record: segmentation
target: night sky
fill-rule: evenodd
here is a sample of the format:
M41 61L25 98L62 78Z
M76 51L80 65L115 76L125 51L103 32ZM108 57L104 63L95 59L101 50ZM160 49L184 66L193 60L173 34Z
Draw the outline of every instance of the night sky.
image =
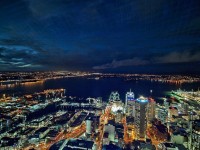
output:
M200 73L200 0L0 0L0 71L14 71L57 70L108 72L153 73Z

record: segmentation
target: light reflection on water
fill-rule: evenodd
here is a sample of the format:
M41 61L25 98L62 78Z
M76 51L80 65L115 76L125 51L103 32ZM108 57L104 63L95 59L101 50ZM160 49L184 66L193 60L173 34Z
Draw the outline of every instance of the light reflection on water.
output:
M4 94L11 94L9 95L16 94L14 95L21 94L30 94L35 92L39 92L48 89L55 89L62 88L66 89L66 94L69 96L75 96L84 98L91 97L102 97L104 101L107 100L111 91L117 91L120 93L120 97L123 101L125 98L125 93L131 89L135 94L137 98L139 95L143 95L147 97L151 95L153 97L156 99L160 97L164 97L166 91L176 90L180 88L182 89L189 90L194 89L192 90L197 90L199 86L199 83L195 83L173 84L156 82L146 81L126 81L122 78L108 78L97 80L82 78L64 78L62 79L58 79L46 80L34 82L19 83L3 85L0 85L0 97Z

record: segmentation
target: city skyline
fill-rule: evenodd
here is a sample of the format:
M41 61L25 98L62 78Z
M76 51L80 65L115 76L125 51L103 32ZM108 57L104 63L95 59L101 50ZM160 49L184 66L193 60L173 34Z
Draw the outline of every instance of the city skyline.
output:
M195 150L199 148L199 132L200 126L199 113L199 91L171 91L169 98L163 98L163 103L156 103L153 98L140 96L135 98L133 92L128 91L120 98L120 94L116 91L112 91L107 102L100 97L94 98L89 97L81 102L74 101L74 98L66 94L66 89L49 89L36 93L28 94L17 97L4 97L0 99L0 109L2 110L0 123L1 139L0 146L4 148L15 149L39 149L50 150L65 149L69 148L78 150L79 149L103 150L110 149L130 150L135 149L139 150L145 148L151 150L157 150L170 149L175 150L184 149ZM124 110L132 109L133 113L128 113Z
M0 0L0 126L0 149L23 150L142 150L195 150L200 149L200 72L200 61L200 0L170 0L166 1L158 0Z
M146 0L126 1L114 0L109 2L104 0L70 1L59 0L55 1L35 0L16 0L10 1L2 0L0 3L0 17L1 21L0 28L0 71L34 71L57 70L109 72L152 73L186 73L199 74L200 72L197 66L200 64L200 54L199 50L200 46L200 42L199 38L200 32L200 11L200 3L198 0L188 1L172 1L162 2L158 0L144 1Z

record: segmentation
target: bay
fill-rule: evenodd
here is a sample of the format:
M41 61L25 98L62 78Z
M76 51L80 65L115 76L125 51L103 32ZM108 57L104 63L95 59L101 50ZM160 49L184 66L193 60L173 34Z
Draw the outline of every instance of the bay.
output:
M10 86L8 85L0 86L0 97L4 94L9 95L16 95L31 94L36 92L40 92L47 89L55 89L62 88L66 89L66 95L69 96L74 96L79 98L96 97L102 97L103 101L107 101L111 92L114 91L118 91L120 95L120 97L124 102L126 92L130 90L130 89L135 93L135 97L143 96L147 97L152 96L158 103L160 97L166 97L165 93L172 90L182 89L183 90L197 90L200 86L199 82L193 83L174 84L170 83L155 82L141 80L135 81L136 80L128 81L127 81L123 78L101 78L98 80L93 79L89 79L82 77L75 77L73 78L67 78L53 79L45 80L42 82L38 82L21 84L17 84Z

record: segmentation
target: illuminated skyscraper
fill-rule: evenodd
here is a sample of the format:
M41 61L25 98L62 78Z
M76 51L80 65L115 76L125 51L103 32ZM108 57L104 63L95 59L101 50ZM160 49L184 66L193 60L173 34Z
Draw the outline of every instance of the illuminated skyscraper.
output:
M190 120L191 118L190 123L190 133L189 140L188 145L189 143L189 149L192 150L197 150L197 149L199 150L200 148L200 120L192 120L192 114L190 114Z
M111 110L113 114L114 113L115 114L118 110L122 110L123 112L123 108L124 106L121 100L120 101L120 96L118 92L116 90L115 92L111 92L110 96L109 97L109 102L111 106Z
M149 97L148 110L148 118L147 118L149 123L150 122L155 118L155 107L156 103L154 99L150 98Z
M123 111L119 110L116 112L115 118L115 122L118 123L120 123L122 121L123 115Z
M166 123L168 118L168 111L164 108L158 108L157 118L162 122L162 124Z
M134 116L134 111L135 107L134 109L135 100L134 97L134 93L130 90L131 91L126 93L125 102L124 112L131 116Z
M135 122L136 134L136 138L139 139L144 139L146 136L147 120L147 114L148 104L148 100L142 97L138 98L135 102Z
M92 132L92 118L91 117L87 117L86 120L86 132L87 134L91 134Z
M163 106L164 104L165 109L167 109L168 110L170 105L168 100L165 98L164 101Z
M166 99L164 99L164 103L163 104L167 114L167 118L166 122L170 121L169 120L169 107L170 105L168 100Z
M119 93L116 91L115 92L111 92L110 96L109 97L109 101L110 103L122 101L120 99Z

